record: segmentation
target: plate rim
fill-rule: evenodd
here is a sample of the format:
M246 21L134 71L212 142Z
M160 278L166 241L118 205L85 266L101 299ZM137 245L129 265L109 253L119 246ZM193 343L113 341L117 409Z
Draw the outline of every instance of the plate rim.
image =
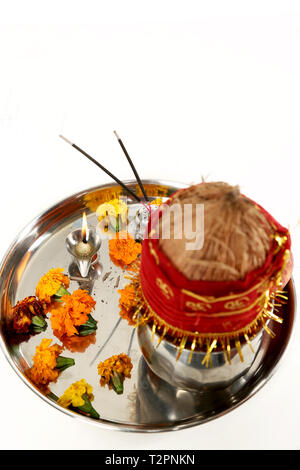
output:
M201 420L197 419L197 415L176 421L160 427L156 424L132 424L120 422L114 423L108 420L103 419L97 420L84 416L62 407L42 393L30 382L17 366L13 360L6 345L1 330L0 339L0 347L6 359L14 371L21 379L23 383L45 402L71 418L76 418L99 428L125 432L140 433L158 433L175 431L190 428L201 425L220 417L235 409L244 403L253 396L267 383L277 370L289 346L294 330L295 317L297 309L297 301L295 285L293 277L291 277L290 282L294 305L293 316L292 322L284 348L281 351L274 366L268 370L267 375L261 380L254 384L250 392L237 403L214 415L205 418ZM11 244L2 258L0 264L0 277L3 270L10 257L11 252L30 229L32 229L46 214L73 199L77 199L89 193L99 190L120 187L117 183L112 182L91 187L77 192L60 200L60 201L52 205L35 217L21 229ZM183 189L187 187L187 183L156 179L142 179L143 184L149 184L167 186L173 187L177 189ZM124 180L124 184L137 184L136 180Z

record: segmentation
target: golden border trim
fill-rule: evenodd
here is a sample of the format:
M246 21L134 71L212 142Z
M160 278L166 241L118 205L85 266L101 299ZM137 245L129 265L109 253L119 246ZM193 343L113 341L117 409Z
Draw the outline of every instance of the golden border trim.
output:
M260 282L253 286L251 288L244 292L236 294L231 294L227 296L220 297L208 296L201 296L193 292L186 289L181 289L181 292L192 297L202 301L206 303L216 303L222 301L233 299L246 296L254 290L259 288L263 283L267 283L268 278L263 278Z
M215 332L200 333L182 329L173 326L161 318L152 308L141 291L142 301L147 309L155 319L157 323L162 325L166 327L173 332L178 333L184 336L200 338L216 338L214 337L223 338L228 338L233 339L237 337L242 334L249 333L253 327L255 327L260 319L267 315L265 306L262 307L260 311L252 322L245 327L242 328L233 332L219 332L221 333Z
M265 290L262 295L256 299L253 303L242 309L238 310L229 310L225 312L211 313L206 313L201 311L197 312L184 312L185 315L191 317L196 316L200 313L202 317L207 317L211 318L211 317L215 318L234 315L244 313L251 309L257 304L264 299L267 295L268 290Z

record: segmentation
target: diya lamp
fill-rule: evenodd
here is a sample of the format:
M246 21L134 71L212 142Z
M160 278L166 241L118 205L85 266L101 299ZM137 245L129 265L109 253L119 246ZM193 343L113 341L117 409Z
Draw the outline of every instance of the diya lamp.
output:
M291 276L292 267L291 242L289 231L278 223L272 216L259 205L240 193L240 189L221 182L203 183L176 192L167 203L170 208L177 203L183 210L171 220L164 218L164 210L150 215L151 228L148 239L143 239L140 270L135 280L137 296L138 334L141 350L148 365L157 376L180 388L200 391L209 388L224 388L249 371L259 349L263 334L274 336L269 324L272 319L279 324L285 322L278 304L288 298L283 290ZM183 214L185 204L204 204L203 247L192 251L186 248L189 238L176 234L176 221L193 227L197 226L194 210L189 221ZM163 238L161 234L166 220L169 225L170 237Z
M101 243L100 237L97 234L95 229L90 229L88 226L86 214L84 211L82 219L82 228L74 230L68 235L66 239L66 243L67 249L74 259L78 267L80 273L83 278L87 277L91 266L96 262L97 258L97 253L100 247Z

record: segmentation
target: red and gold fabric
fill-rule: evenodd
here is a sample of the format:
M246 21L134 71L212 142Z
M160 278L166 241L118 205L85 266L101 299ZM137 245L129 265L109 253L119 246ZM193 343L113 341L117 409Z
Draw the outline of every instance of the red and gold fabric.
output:
M179 272L159 248L159 242L155 228L162 211L158 210L152 214L152 218L149 222L152 228L149 238L144 239L142 246L140 277L141 296L147 313L147 318L154 321L156 325L163 326L174 335L178 335L191 341L196 338L203 338L220 340L237 338L241 334L246 335L257 329L258 325L265 326L265 318L281 319L274 314L270 308L270 301L284 286L290 276L292 261L291 250L291 238L288 230L282 226L266 211L260 205L256 205L273 227L274 231L269 252L264 265L260 268L248 273L244 279L237 281L225 282L189 281Z

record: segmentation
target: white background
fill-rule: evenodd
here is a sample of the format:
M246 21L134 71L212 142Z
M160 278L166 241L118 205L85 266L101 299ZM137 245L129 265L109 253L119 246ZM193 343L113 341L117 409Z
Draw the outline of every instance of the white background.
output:
M296 288L300 283L299 266L300 176L299 172L300 130L300 7L299 1L255 1L128 0L101 1L11 1L0 1L0 116L1 202L0 252L1 258L20 229L38 214L61 199L83 189L110 181L107 177L57 137L62 133L92 154L121 178L131 179L132 175L112 131L117 129L143 178L167 179L188 183L199 182L204 175L209 181L221 180L240 185L243 192L259 202L283 224L291 228L294 246ZM204 425L174 433L138 435L102 430L64 415L37 398L14 373L1 352L0 357L1 384L0 391L0 446L4 449L282 449L300 449L300 332L296 322L293 336L280 367L272 379L259 393L233 412Z

